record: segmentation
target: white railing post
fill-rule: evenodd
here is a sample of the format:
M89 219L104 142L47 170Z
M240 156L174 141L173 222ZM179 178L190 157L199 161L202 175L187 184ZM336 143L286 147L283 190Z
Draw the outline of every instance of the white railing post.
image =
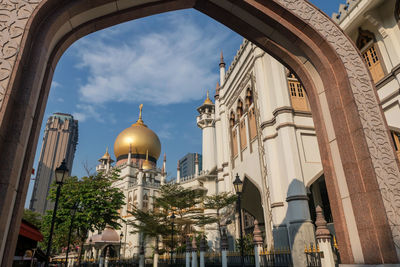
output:
M144 247L142 244L140 247L139 265L139 267L145 267L145 258L144 251Z
M157 243L156 246L154 253L153 262L153 267L158 267L159 256L158 245Z
M221 258L222 266L222 267L226 267L228 266L227 261L228 242L228 238L227 237L226 232L224 229L221 239L221 250L222 248L221 254L222 260Z
M195 235L193 235L192 244L192 267L198 267L197 262L197 248L196 239Z
M185 255L186 257L185 261L186 265L185 265L186 267L190 267L191 264L190 260L192 259L190 258L191 248L190 238L188 235L186 238L186 251Z
M323 253L323 257L321 257L321 266L324 267L334 267L335 265L332 248L331 243L331 236L328 228L327 227L327 223L324 217L322 209L320 206L317 206L316 211L316 221L315 223L317 227L316 232L317 245L318 245L320 251Z
M254 235L253 241L254 247L255 265L256 267L260 267L260 265L261 259L260 254L262 250L263 240L261 231L259 228L257 219L255 219L254 222L254 226L253 237Z
M205 267L205 260L204 256L205 258L206 244L206 240L204 235L203 235L200 242L200 267Z

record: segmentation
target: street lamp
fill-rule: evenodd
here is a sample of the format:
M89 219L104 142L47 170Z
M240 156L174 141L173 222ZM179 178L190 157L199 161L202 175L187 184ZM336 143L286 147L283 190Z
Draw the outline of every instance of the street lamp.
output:
M55 177L57 185L56 198L54 206L51 225L47 248L46 256L46 260L45 267L48 267L49 265L50 249L51 251L52 236L53 234L55 221L58 204L59 196L60 198L61 186L63 185L64 179L69 170L68 169L66 165L65 159L64 159L59 167L55 169Z
M172 264L173 255L174 243L174 220L176 217L174 213L175 212L172 212L171 219L172 232L171 235L171 250L170 254L171 254L170 264Z
M243 240L242 223L241 204L241 195L243 191L243 183L240 179L238 174L237 173L236 178L233 183L236 193L238 197L237 202L239 215L240 231L240 247L241 259L241 263L242 267L244 267L244 253Z
M123 234L121 231L120 236L120 240L119 255L119 262L121 259L121 248L122 242Z

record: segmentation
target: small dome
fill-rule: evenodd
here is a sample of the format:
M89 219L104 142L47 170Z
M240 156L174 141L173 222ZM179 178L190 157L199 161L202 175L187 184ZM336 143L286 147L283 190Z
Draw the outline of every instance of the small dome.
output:
M119 242L120 240L119 234L116 231L110 227L106 227L104 231L102 232L101 237L101 241L106 242Z
M148 170L153 168L153 166L149 160L148 159L148 150L146 153L146 159L147 160L143 161L142 168L144 170Z

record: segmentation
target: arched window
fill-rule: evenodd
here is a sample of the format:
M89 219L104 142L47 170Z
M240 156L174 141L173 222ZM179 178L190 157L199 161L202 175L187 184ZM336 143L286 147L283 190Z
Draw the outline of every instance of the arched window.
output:
M129 194L127 206L127 211L132 211L132 205L133 203L132 194L131 192L127 193ZM129 213L126 215L130 215Z
M149 198L146 192L143 196L143 210L146 211L148 210L149 205L148 201L149 203Z
M232 157L236 157L238 154L237 136L237 132L236 127L234 127L236 123L235 116L234 112L232 110L231 112L230 119L231 139Z
M238 100L237 107L237 114L239 121L240 119L243 115L243 102L240 100Z
M249 87L246 92L246 105L248 109L248 119L249 129L250 141L254 139L257 135L256 122L255 114L255 110L253 104L253 93L251 89Z
M253 103L253 93L251 89L249 87L246 92L246 99L245 97L246 108L249 108Z
M366 63L371 73L372 78L375 83L379 81L384 77L384 73L383 68L381 57L377 46L375 37L373 33L369 31L363 30L360 27L359 31L359 35L356 44L362 55L362 56Z
M244 113L243 110L243 104L242 100L239 99L237 103L237 114L239 125L239 133L240 145L240 149L242 150L247 147L246 134L245 121L242 117Z
M400 162L400 133L392 131L391 133L394 143L395 148L397 153L397 156L399 159Z
M235 113L234 115L233 110L230 115L230 127L233 128L233 126L234 126L236 122L235 117Z
M291 99L293 109L303 111L310 111L309 106L307 102L307 99L306 94L302 85L296 78L294 74L290 72L287 76L288 84L289 91Z

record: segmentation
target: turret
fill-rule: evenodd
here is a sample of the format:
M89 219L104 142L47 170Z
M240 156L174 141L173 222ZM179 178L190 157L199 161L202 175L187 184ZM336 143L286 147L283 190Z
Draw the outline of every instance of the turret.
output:
M203 164L202 169L210 171L214 167L216 166L216 153L215 148L216 144L215 139L215 106L209 97L209 93L207 90L207 96L204 102L201 106L196 109L200 113L197 117L197 123L198 127L202 129L202 154L203 158L202 163Z
M164 185L166 180L166 174L167 176L166 169L166 155L164 152L163 167L162 165L161 180L161 185Z
M99 172L108 172L110 168L112 162L114 162L111 158L110 154L108 152L108 148L107 146L105 154L99 159L100 164L97 166L96 167L96 171Z

